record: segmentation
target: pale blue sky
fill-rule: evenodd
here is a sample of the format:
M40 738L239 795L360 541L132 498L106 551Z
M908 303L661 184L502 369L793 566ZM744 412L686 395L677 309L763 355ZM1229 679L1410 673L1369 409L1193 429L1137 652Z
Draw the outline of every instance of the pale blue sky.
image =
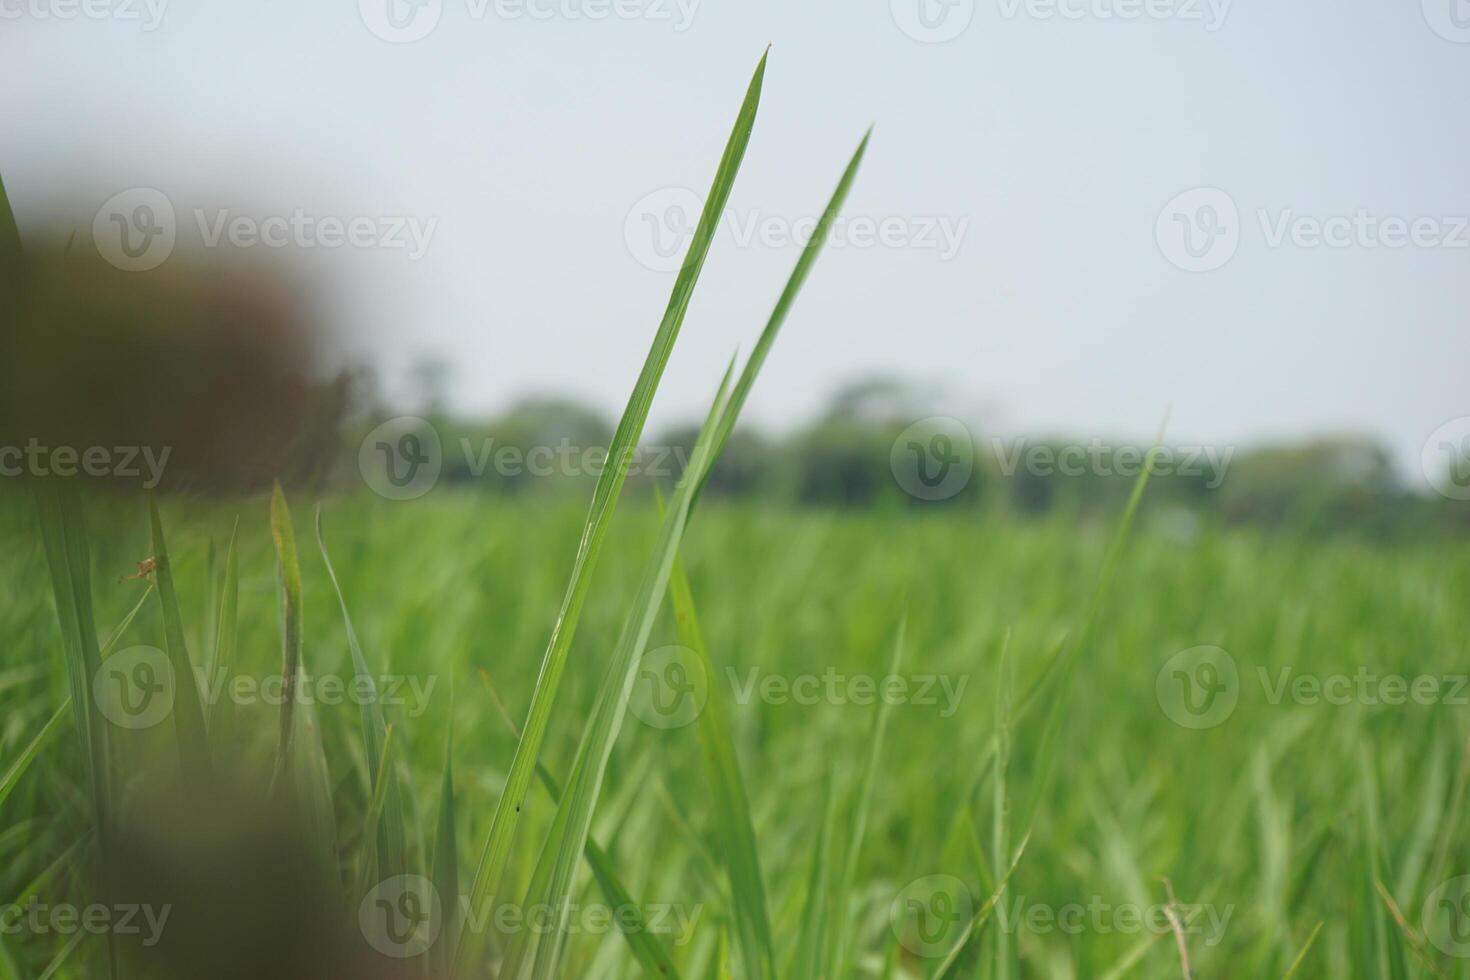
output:
M848 205L849 216L897 220L894 243L825 254L749 405L749 418L777 429L809 418L843 379L892 371L944 386L943 407L1000 430L1147 438L1170 405L1174 440L1235 443L1347 430L1379 435L1416 471L1420 445L1445 420L1468 414L1470 247L1383 246L1374 232L1352 231L1346 247L1311 246L1311 226L1274 247L1269 239L1285 218L1433 219L1422 240L1470 242L1455 219L1470 214L1470 25L1465 0L1219 0L1060 0L1064 17L1042 0L924 0L946 43L921 42L913 0L618 0L635 17L592 20L579 0L439 0L437 26L414 43L388 43L369 30L383 0L233 4L171 1L151 31L146 0L85 0L103 19L57 19L70 0L0 0L0 167L24 227L57 210L83 229L110 196L137 185L161 189L177 210L180 241L199 238L193 211L436 218L426 253L349 247L304 255L331 285L344 332L392 378L417 353L438 350L455 363L455 399L466 408L494 408L528 392L569 391L612 412L621 405L662 311L672 276L640 263L638 202L663 187L706 188L750 72L767 42L773 45L762 110L732 205L737 225L718 238L654 413L654 424L700 415L732 349L752 343L796 255L796 245L760 241L819 209L865 126L877 123L873 147ZM1194 273L1175 266L1155 229L1168 202L1193 187L1221 188L1238 211L1238 250L1220 269ZM916 244L930 226L964 231L954 255Z

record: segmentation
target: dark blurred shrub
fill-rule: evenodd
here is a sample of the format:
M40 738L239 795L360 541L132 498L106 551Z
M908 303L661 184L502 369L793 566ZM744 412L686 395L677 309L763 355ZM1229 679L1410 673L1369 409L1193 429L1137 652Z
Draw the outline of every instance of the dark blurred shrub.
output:
M123 272L89 254L28 253L20 275L11 266L0 326L0 446L66 448L80 455L93 448L148 450L166 461L166 480L211 488L250 488L304 468L304 459L323 452L336 436L332 416L341 411L346 393L313 381L320 359L320 332L298 289L269 265L197 261L177 253L158 269L140 273Z

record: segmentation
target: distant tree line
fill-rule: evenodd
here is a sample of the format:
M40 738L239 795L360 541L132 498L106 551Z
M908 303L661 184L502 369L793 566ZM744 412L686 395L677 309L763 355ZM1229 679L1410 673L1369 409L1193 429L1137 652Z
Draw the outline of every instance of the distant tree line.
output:
M1064 438L1002 439L971 432L968 478L942 499L925 500L908 493L895 472L895 460L907 451L901 439L923 412L921 394L898 382L873 379L840 390L820 418L779 437L746 427L736 431L713 470L707 492L710 499L751 500L813 507L915 509L997 508L1022 516L1056 512L1104 516L1122 511L1149 446ZM1249 448L1160 446L1145 503L1146 514L1184 523L1207 521L1313 534L1346 532L1381 538L1470 530L1470 505L1407 487L1385 449L1366 438L1336 437ZM554 398L525 399L492 418L474 422L445 412L442 398L424 394L424 409L440 438L443 457L442 485L507 494L582 492L598 472L614 427L603 414L573 401ZM655 481L670 486L686 464L697 434L695 426L677 426L646 437L628 484L631 492L647 492ZM381 407L359 412L344 424L343 448L329 474L334 483L356 477L356 449L363 435L392 411ZM332 404L339 410L347 400L341 382L332 389Z

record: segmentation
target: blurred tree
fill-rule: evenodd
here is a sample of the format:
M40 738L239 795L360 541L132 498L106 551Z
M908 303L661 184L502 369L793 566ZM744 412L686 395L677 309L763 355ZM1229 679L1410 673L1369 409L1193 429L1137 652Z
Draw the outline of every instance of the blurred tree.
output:
M448 361L440 357L428 355L417 359L410 369L410 382L414 390L418 409L423 417L430 419L444 416L447 412L449 383L452 375L452 368Z

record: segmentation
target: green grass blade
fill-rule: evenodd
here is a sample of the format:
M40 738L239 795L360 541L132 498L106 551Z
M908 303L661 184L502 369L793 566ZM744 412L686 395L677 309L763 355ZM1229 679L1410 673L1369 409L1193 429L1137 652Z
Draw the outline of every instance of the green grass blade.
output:
M38 977L37 980L51 980L85 939L89 937L89 932L85 930L80 930L72 936Z
M1052 679L1051 697L1043 722L1034 764L1030 792L1021 812L1020 826L1032 827L1036 811L1047 790L1056 763L1060 727L1073 693L1072 680L1080 657L1091 641L1094 630L1153 468L1162 438L1162 432L1149 452L1133 487L1122 517L1106 552L1095 589L1084 616L1083 624L1074 641L1063 653Z
M573 566L572 575L544 655L523 734L518 745L471 885L470 910L477 916L487 909L497 892L569 652L600 551L657 388L679 332L749 142L759 104L766 63L764 54L750 83L657 334L610 443L608 462L598 480ZM455 973L468 975L479 951L461 938Z
M1100 976L1099 980L1120 980L1131 975L1133 969L1163 936L1163 932L1153 932L1134 945L1105 973Z
M92 840L92 836L89 832L67 847L64 851L17 893L12 905L23 907L27 905L44 890L50 888L58 878L73 871L78 857Z
M1029 831L1022 839L1007 870L986 902L982 904L934 975L934 980L946 980L959 975L958 971L961 966L974 963L978 958L979 944L989 920L1003 897L1009 881L1017 869L1029 843L1030 837Z
M299 706L288 769L281 787L290 806L295 807L294 818L299 821L303 837L312 843L324 894L342 896L343 884L338 869L337 827L333 802L333 785L324 749L316 706L309 701Z
M728 702L721 684L709 683L706 705L697 720L697 735L715 805L716 837L730 882L735 943L744 976L755 978L776 976L775 952L762 871L749 804L733 738ZM681 556L676 558L668 587L680 644L693 651L708 679L715 675Z
M873 797L877 774L893 704L889 700L879 698L868 743L868 752L860 780L850 837L834 895L836 917L835 944L829 960L834 966L833 977L847 976L848 949L851 921L848 905L860 858ZM887 676L898 676L902 665L908 617L904 616L899 622Z
M458 942L460 885L455 815L456 810L453 773L452 709L450 715L451 730L446 740L445 758L441 786L433 863L432 881L444 907L444 929L435 949L435 956L437 975L446 976L452 967L452 958Z
M363 844L358 862L357 884L351 897L354 902L360 901L374 887L374 876L376 872L380 881L395 877L402 872L385 869L379 874L377 850L367 842L376 840L386 798L386 788L389 784L389 780L379 780L376 784L363 820ZM393 731L390 725L385 734L380 754L374 765L380 772L390 768L392 759Z
M218 611L215 620L214 644L207 676L209 684L230 683L235 667L238 639L238 608L239 592L238 541L239 521L238 516L234 523L227 549L219 592ZM232 712L232 703L229 698L219 698L211 706L211 729L219 729L222 725L227 739L233 722L225 720L225 715Z
M588 866L611 908L623 910L619 918L619 927L637 961L651 980L666 978L676 980L680 975L672 960L646 923L639 905L617 875L610 857L596 841L589 836L585 851ZM496 691L488 673L482 670L481 676L500 717L514 736L519 738L520 732ZM544 765L538 761L537 773L554 806L559 807L562 795L561 785ZM508 976L514 976L514 967L506 971Z
M1470 739L1466 739L1462 744L1461 757L1449 798L1444 808L1445 812L1441 825L1441 833L1435 849L1435 854L1427 880L1443 881L1447 875L1452 848L1458 839L1462 829L1461 816L1466 797L1470 792Z
M2 806L40 753L62 727L68 714L74 714L74 697L68 696L0 779L0 806ZM70 847L21 892L14 905L21 907L31 900L42 884L70 864L80 850L82 841ZM151 584L138 602L114 629L107 643L99 649L99 660L107 654L141 609L152 589ZM99 815L99 826L103 818Z
M186 784L197 790L207 787L211 780L211 763L201 698L194 668L186 643L173 577L173 572L155 494L149 493L148 502L154 565L153 574L163 622L165 649L175 677L175 693L172 711L182 770Z
M762 873L748 803L730 733L729 710L716 684L710 686L708 703L699 718L698 735L716 801L718 832L734 896L735 942L747 977L776 976L775 955ZM716 460L731 434L745 402L775 340L828 237L829 231L846 199L870 142L871 130L862 139L845 170L736 383L728 407L716 429L713 456ZM670 582L670 593L681 644L695 652L708 678L714 674L681 558L676 558ZM695 489L696 498L704 483Z
M1009 653L1009 632L1003 641L999 661L996 691L995 740L996 746L992 830L992 851L995 867L1000 866L1009 850L1009 822L1010 800L1008 793L1009 769L1012 749L1011 720L1012 710L1011 702L1013 681ZM1012 963L1009 932L1004 928L997 932L995 971L996 980L1010 980ZM1006 886L1002 883L996 891L1003 900Z
M68 697L45 724L0 779L0 805L1 807L41 750L60 727L70 711L72 698Z
M107 730L92 701L91 681L102 664L92 617L89 564L82 527L75 521L75 488L52 481L37 481L36 488L38 514L61 631L75 720L80 742L86 748L94 786L100 792L97 804L105 807L107 799L105 777L108 770L105 747ZM73 564L73 552L83 559Z
M707 980L719 980L733 975L729 963L729 942L727 930L721 929L715 950L706 975Z
M835 820L835 795L830 771L824 780L821 810L823 817L820 823L809 867L804 906L797 938L795 965L790 974L797 977L825 977L824 942L829 895L828 890L830 841Z
M1013 728L1026 718L1034 707L1041 702L1040 695L1051 689L1063 660L1063 655L1067 650L1068 637L1064 635L1049 648L1043 668L1031 682L1024 694L1014 701L1011 710L1011 724ZM988 777L991 766L996 762L997 745L994 732L982 750L975 781L977 787Z
M1451 980L1437 963L1426 939L1413 928L1381 880L1375 879L1373 884L1378 896L1421 966L1438 980ZM1402 971L1396 970L1394 975L1401 975Z
M291 748L294 735L296 688L301 669L302 643L302 625L301 620L302 592L300 571L293 526L281 486L276 482L272 492L270 520L271 531L277 557L277 575L280 593L280 617L282 641L282 702L279 723L278 752L274 782L278 786L290 773Z
M1294 911L1300 906L1304 899L1308 888L1315 879L1318 866L1334 840L1337 832L1335 825L1329 824L1316 832L1310 845L1306 848L1306 855L1289 888L1287 896L1287 909Z
M1323 927L1324 923L1319 921L1312 931L1303 947L1293 961L1287 972L1284 976L1284 980L1292 980L1305 962L1308 955L1314 946Z
M105 641L100 646L99 653L101 658L105 658L109 655L144 607L153 593L154 585L150 582L132 608L109 634Z
M566 797L561 795L547 837L547 844L535 866L525 893L523 908L529 908L552 889L556 863L547 856L552 853L549 842L564 840L570 835L571 812L564 804ZM541 937L523 928L512 937L505 958L504 965L498 975L509 980L523 980L530 975L531 965ZM585 739L580 745L572 767L575 773L582 765L587 749ZM559 934L550 938L549 942L560 943L562 938Z
M723 413L727 408L733 361L725 376L670 505L635 599L620 635L584 733L552 831L545 842L538 865L538 879L544 867L551 868L539 901L557 917L552 934L538 938L532 975L535 980L549 980L557 976L573 876L580 862L613 745L621 728L640 661L668 582L677 550L687 525L694 492L712 461L712 443Z
M218 631L222 586L217 549L212 536L207 543L204 578L207 586L203 622L203 645L206 659L205 670L202 676L208 678L212 676L213 658L218 642Z
M215 619L215 639L207 681L211 690L220 691L233 682L237 657L238 635L239 573L238 541L239 517L234 522L226 554L218 599L218 609ZM215 697L208 710L212 743L220 753L238 752L238 724L237 709L231 697Z
M399 786L392 770L382 768L376 764L386 742L387 726L372 673L369 669L349 613L346 600L327 548L321 511L318 507L316 514L316 538L323 561L340 606L358 689L366 693L361 706L361 725L365 748L370 766L371 791L377 795L381 784L387 783L385 807L377 836L378 860L384 878L395 877L406 872L406 852L403 807Z
M1362 813L1361 839L1365 896L1369 912L1369 920L1362 937L1368 949L1367 962L1374 965L1376 974L1386 980L1402 980L1408 975L1401 934L1390 927L1385 909L1375 898L1384 897L1390 913L1397 914L1397 907L1381 884L1382 870L1382 838L1377 779L1372 757L1365 743L1359 746L1360 756L1360 789Z
M609 906L620 911L619 930L627 942L634 957L649 980L676 979L681 975L661 943L652 932L643 915L642 909L623 885L615 871L611 858L595 840L588 838L585 851L588 865ZM559 795L553 792L554 799Z
M306 672L302 641L302 585L293 524L280 483L275 484L271 504L271 530L276 553L281 609L282 662L282 699L278 752L271 793L294 809L294 818L300 821L302 833L314 843L323 863L320 870L324 887L339 894L342 886L336 870L336 828L331 779L323 746L319 717L311 700L298 701L298 684Z
M716 435L713 457L718 458L730 436L756 379L777 336L828 238L831 228L842 208L867 150L872 132L871 128L864 135L843 173L821 216L813 234L804 248L733 390L730 410Z
M110 891L111 846L113 839L110 741L107 725L93 703L92 680L102 667L92 603L90 571L90 551L79 492L72 481L42 480L35 483L35 498L62 637L75 724L87 764L88 784L97 848L97 891L105 902ZM107 942L109 975L117 977L116 939L110 933Z

